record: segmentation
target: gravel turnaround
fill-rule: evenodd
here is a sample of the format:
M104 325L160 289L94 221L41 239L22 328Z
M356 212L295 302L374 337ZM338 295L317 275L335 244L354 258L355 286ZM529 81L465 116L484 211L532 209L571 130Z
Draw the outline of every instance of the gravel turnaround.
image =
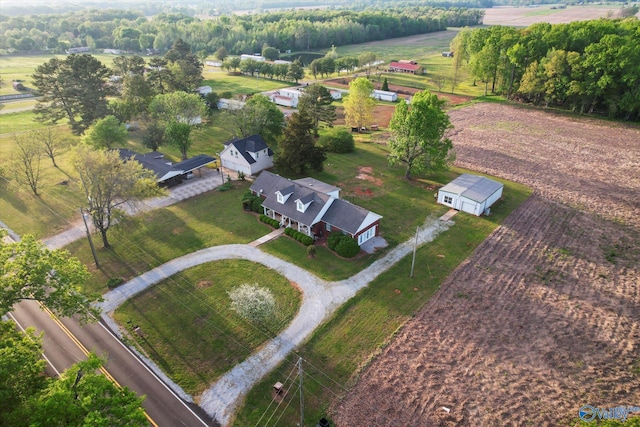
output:
M335 282L327 282L299 267L248 245L226 245L207 248L172 260L122 285L104 296L104 300L100 305L103 311L103 319L116 333L119 327L110 316L114 310L128 299L159 282L185 269L209 262L227 259L245 259L262 264L278 272L299 286L302 292L302 303L298 313L289 326L276 337L269 341L246 360L222 376L201 395L200 406L223 426L229 425L232 421L236 410L252 387L281 362L293 350L307 339L317 327L325 321L344 303L379 275L413 251L414 237L410 240L398 246L367 268L348 279ZM440 233L448 229L453 223L430 216L418 231L418 244L422 245L431 241ZM193 401L179 386L168 379L154 363L145 358L155 372L164 378L166 383L186 400Z

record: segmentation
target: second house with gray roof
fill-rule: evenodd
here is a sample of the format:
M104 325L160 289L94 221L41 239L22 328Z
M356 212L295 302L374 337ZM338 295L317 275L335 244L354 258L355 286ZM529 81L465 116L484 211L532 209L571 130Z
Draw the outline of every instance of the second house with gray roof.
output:
M225 147L219 154L222 166L239 173L249 176L256 175L262 170L273 167L273 159L274 153L267 145L261 135L257 134L244 138L236 138L224 143Z

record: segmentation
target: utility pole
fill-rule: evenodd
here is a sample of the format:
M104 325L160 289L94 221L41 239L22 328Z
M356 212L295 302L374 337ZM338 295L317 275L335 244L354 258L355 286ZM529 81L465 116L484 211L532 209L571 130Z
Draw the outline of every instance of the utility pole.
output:
M86 220L85 213L83 208L80 208L80 212L84 222L86 233L96 266L98 268L100 268L99 262L97 256L93 242L91 236L88 225Z
M412 261L410 277L413 278L414 273L414 269L416 254L418 238L419 225L418 227L417 225L416 230L414 245L413 252L413 257Z
M302 357L300 357L298 363L299 386L300 392L300 427L304 427L304 410L303 385L303 376L302 361L303 361Z

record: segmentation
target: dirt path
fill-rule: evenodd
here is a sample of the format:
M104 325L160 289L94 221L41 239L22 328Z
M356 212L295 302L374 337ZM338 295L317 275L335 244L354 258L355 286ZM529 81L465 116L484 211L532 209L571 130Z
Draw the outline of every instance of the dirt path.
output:
M484 104L450 112L457 132L453 137L459 164L531 185L536 191L444 283L440 290L362 375L353 391L332 406L333 420L340 426L369 424L383 426L426 426L573 425L583 404L606 407L637 404L640 400L640 220L638 213L640 139L637 129L593 120L575 120L512 107ZM608 182L615 190L605 191Z

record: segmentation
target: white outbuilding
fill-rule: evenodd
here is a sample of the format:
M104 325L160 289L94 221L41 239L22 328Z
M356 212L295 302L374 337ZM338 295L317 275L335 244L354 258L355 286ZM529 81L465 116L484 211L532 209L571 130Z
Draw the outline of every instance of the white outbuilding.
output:
M487 178L486 177L469 174L463 174L440 189L438 193L438 203L445 205L457 210L462 211L478 216L485 214L489 214L491 206L502 197L503 188L503 184Z
M398 94L395 92L379 90L373 90L373 91L371 96L376 99L379 100L391 102L396 102L398 99Z

